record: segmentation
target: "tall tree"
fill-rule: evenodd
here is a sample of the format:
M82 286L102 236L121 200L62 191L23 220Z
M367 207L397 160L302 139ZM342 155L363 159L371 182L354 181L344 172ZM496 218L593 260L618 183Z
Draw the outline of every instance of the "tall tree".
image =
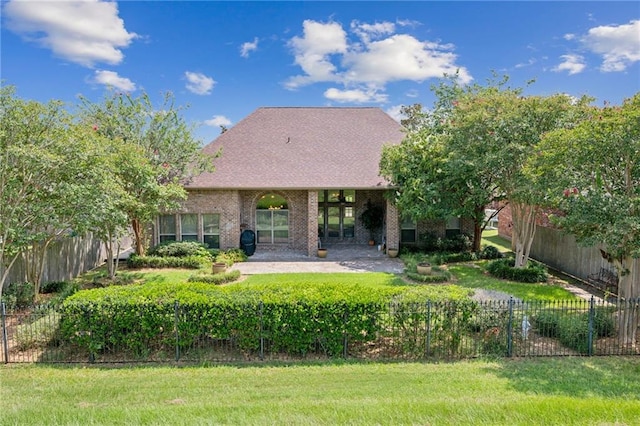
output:
M176 208L180 200L186 198L186 193L182 186L193 176L205 170L212 170L211 158L201 154L201 144L193 137L193 129L187 125L181 114L182 108L175 106L173 95L166 94L159 108L154 108L147 93L135 98L129 94L111 93L99 103L93 103L82 97L81 112L85 123L91 123L100 136L126 145L127 158L120 157L119 166L115 172L122 186L129 196L126 207L130 225L134 235L136 253L143 255L146 247L146 229L156 215L163 211Z
M635 259L640 258L640 92L617 107L591 108L589 118L571 129L556 130L545 135L536 155L532 160L529 171L548 191L548 203L562 211L553 218L565 231L575 235L578 242L587 246L602 246L614 263L619 274L619 300L638 300L640 296L640 283L633 282ZM634 344L640 323L640 316L636 309L625 309L620 316L620 337L624 344Z
M20 255L24 258L28 280L34 284L37 294L42 277L46 250L52 242L72 232L81 234L96 220L94 206L100 195L96 188L96 183L102 173L102 156L95 150L90 133L75 124L60 102L50 102L46 104L16 99L14 87L2 88L1 121L2 125L0 159L0 263L3 269L2 280L3 285L13 264Z

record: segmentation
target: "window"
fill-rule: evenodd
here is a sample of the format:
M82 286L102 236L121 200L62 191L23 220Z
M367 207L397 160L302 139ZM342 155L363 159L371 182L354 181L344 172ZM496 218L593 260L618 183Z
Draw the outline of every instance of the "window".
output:
M162 243L168 241L176 241L176 221L174 215L160 215L159 218L159 242Z
M181 241L198 241L198 214L180 214L181 224Z
M461 233L461 222L460 217L450 217L447 221L445 235L448 238L458 235Z
M355 237L355 210L354 206L356 190L345 190L333 189L318 191L318 236L322 239L349 239Z
M208 245L209 248L220 248L220 228L219 224L220 220L220 214L202 214L202 228L203 242Z
M257 243L266 244L287 243L289 236L289 228L288 221L289 215L287 202L285 198L277 194L266 194L260 198L257 205L256 218L256 233Z
M416 237L417 229L417 225L416 221L411 218L403 218L401 225L401 243L415 243L417 239Z

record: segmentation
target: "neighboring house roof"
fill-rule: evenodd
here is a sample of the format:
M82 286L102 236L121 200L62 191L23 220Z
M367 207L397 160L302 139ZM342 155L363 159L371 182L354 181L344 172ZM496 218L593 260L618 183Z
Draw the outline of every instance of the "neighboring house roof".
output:
M257 110L225 132L203 149L204 153L213 154L221 148L221 156L214 160L215 169L213 173L202 173L186 186L190 189L321 189L342 188L359 189L387 187L388 183L378 174L381 152L383 144L397 144L405 137L399 124L379 108L289 107L264 107Z

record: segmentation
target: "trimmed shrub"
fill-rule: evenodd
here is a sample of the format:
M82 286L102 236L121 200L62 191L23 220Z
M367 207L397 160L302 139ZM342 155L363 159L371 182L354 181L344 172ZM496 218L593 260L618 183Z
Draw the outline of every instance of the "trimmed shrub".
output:
M448 271L434 266L432 269L432 275L425 275L410 271L406 272L407 277L408 277L414 281L424 283L441 283L446 282L451 280L452 274Z
M127 262L128 267L133 269L144 268L155 268L159 269L164 268L175 268L198 269L210 261L209 257L196 256L180 257L170 257L148 256L139 256L134 254L130 256Z
M479 254L479 258L484 259L492 260L493 259L498 259L503 258L504 255L500 252L498 248L494 246L488 245L489 246L484 246L480 253Z
M222 251L218 250L213 257L215 262L219 262L224 263L228 266L232 266L234 263L243 262L247 261L247 256L242 249L235 248Z
M35 300L35 288L33 284L28 282L24 282L20 283L10 283L3 292L2 299L8 309L19 309L27 307L33 304Z
M204 244L190 241L171 241L156 246L150 249L147 254L148 256L167 257L204 257L210 259L211 255Z
M548 277L545 267L539 264L530 261L528 266L525 268L515 268L514 266L515 262L513 258L506 258L492 261L486 266L486 270L495 277L525 283L546 282Z
M196 274L192 275L188 278L188 282L196 282L212 284L218 285L235 281L241 276L240 271L236 270L220 274Z
M44 315L36 319L32 322L18 325L15 331L15 339L18 350L23 351L36 348L41 348L45 347L57 338L58 334L60 315L54 312L45 312Z
M303 355L320 347L331 357L342 354L345 335L350 343L364 343L374 341L379 334L389 328L388 304L396 299L406 302L433 300L443 299L450 296L443 286L431 287L419 286L404 288L391 286L378 288L346 283L319 285L309 285L305 283L245 286L240 284L220 287L198 282L120 286L80 291L66 300L62 307L61 333L65 341L91 353L105 353L123 351L143 356L154 351L170 351L176 343L183 348L189 348L195 343L206 339L234 341L241 350L251 353L260 349L260 331L271 351L297 355ZM464 299L468 292L462 289L459 298ZM176 312L180 318L175 331Z

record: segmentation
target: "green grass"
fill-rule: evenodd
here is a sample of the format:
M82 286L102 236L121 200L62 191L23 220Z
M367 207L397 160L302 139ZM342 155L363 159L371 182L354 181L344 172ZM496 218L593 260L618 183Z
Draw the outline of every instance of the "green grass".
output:
M575 295L566 289L558 285L541 283L521 283L498 279L486 274L483 268L478 265L472 266L461 264L449 265L449 270L456 276L458 280L456 284L462 287L474 289L475 288L480 288L500 291L514 296L523 300L539 300L543 301L564 300L574 300L578 298Z
M498 229L492 230L486 230L482 233L481 246L490 245L497 247L500 252L506 253L511 251L511 242L508 240L498 235Z
M365 273L293 273L263 274L251 275L239 284L245 286L261 286L274 284L291 285L296 285L300 283L311 284L339 284L347 282L354 285L379 286L399 286L408 285L398 276L390 273L374 272L367 272Z
M275 424L300 425L370 424L507 425L532 425L638 424L640 401L640 358L575 358L490 361L477 360L450 364L400 363L379 364L345 363L319 365L303 364L285 366L269 365L257 366L96 368L60 368L38 365L0 367L2 423L26 425L54 424L58 425L241 424L252 425Z

